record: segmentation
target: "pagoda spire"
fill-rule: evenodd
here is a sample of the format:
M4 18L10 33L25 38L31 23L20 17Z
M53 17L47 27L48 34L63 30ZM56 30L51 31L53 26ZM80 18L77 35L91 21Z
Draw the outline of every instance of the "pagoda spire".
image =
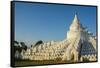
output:
M77 16L77 13L76 13L73 20L71 25L70 28L71 31L75 31L79 29L80 27L81 29L81 24L80 26L79 20Z
M77 25L75 24L79 25L79 19L78 21L77 13L76 13L72 22L72 24Z

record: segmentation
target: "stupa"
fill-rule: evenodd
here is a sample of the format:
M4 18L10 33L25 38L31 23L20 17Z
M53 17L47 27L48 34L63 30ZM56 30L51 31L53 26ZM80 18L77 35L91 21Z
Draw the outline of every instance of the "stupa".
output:
M77 14L75 14L74 18L68 32L67 33L67 38L63 39L65 40L59 41L54 41L46 42L39 44L35 46L34 45L30 48L25 51L22 51L21 53L22 59L37 60L54 60L59 58L60 59L63 61L64 60L69 61L73 60L72 61L76 62L91 61L96 61L97 59L97 46L95 37L90 34L91 33L87 31L82 25L82 23L81 25L77 16Z

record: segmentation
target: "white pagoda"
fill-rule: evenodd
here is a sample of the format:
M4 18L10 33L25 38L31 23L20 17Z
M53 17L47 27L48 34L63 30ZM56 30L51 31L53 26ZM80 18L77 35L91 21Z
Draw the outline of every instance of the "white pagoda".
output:
M63 62L63 60L70 61L71 61L71 60L75 62L90 61L97 61L97 48L96 39L93 35L92 37L92 33L88 32L80 23L76 14L75 15L75 16L70 27L69 31L67 33L67 38L63 39L65 40L59 41L55 41L45 42L41 44L39 44L35 46L34 45L30 48L25 51L22 51L21 56L22 54L22 59L37 60L54 60L58 58L60 58Z

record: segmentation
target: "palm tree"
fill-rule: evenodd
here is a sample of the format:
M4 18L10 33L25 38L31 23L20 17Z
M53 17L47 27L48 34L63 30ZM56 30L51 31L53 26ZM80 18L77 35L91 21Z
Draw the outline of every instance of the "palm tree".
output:
M27 50L27 47L25 43L24 42L20 42L20 43L22 47L22 49Z
M43 42L44 41L40 40L36 42L35 46L43 43Z

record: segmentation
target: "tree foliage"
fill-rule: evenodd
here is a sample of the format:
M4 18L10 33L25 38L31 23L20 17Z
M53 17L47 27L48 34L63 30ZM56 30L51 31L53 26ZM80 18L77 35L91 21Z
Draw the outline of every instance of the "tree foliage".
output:
M36 42L35 46L43 43L43 42L44 41L40 40Z
M20 43L22 47L22 49L27 50L27 47L25 43L24 42L20 42Z

